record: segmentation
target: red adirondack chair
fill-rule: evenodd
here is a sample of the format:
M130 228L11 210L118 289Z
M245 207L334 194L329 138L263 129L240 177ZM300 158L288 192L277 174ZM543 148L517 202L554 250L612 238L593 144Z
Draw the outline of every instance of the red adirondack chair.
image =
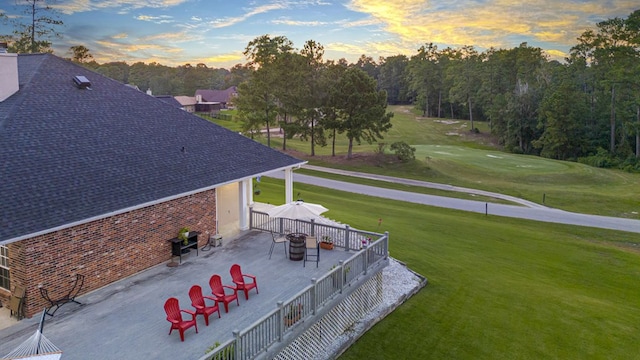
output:
M225 308L225 312L228 312L228 304L234 300L236 301L239 307L239 303L237 293L237 289L231 286L223 285L220 276L215 274L210 277L209 283L214 297L218 303L222 302ZM233 294L226 295L225 288L233 290Z
M195 327L196 333L198 332L196 320L196 313L192 311L188 310L183 310L179 308L179 302L177 298L172 297L168 299L165 303L164 308L167 315L167 320L172 323L169 336L174 329L179 330L181 341L184 341L184 331L191 327ZM192 315L192 320L184 320L182 316L181 311Z
M246 300L248 300L248 294L249 290L255 288L257 293L259 293L255 275L245 274L242 273L240 265L236 264L233 264L230 270L231 276L232 276L232 280L236 286L236 290L243 290L245 294ZM252 280L251 282L245 281L245 278Z
M209 316L213 313L217 312L220 319L220 313L219 309L218 304L215 298L207 296L203 296L202 292L202 288L198 285L193 285L189 291L189 296L191 300L193 306L196 310L196 315L200 314L204 316L206 327L209 323ZM214 306L207 306L204 299L209 299L214 301Z

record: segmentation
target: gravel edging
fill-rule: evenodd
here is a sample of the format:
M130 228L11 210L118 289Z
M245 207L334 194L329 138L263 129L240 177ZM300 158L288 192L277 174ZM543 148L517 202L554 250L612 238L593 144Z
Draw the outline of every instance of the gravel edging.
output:
M382 270L383 282L383 298L381 304L376 307L341 335L337 337L334 341L315 357L316 360L333 359L338 357L343 353L359 338L376 324L392 312L404 302L423 288L428 282L426 278L410 269L403 263L390 257L389 260L389 265Z

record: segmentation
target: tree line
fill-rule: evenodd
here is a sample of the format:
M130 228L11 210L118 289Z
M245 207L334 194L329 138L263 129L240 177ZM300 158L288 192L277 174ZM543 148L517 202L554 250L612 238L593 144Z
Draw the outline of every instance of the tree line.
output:
M343 59L336 61L323 61L323 46L310 40L297 52L287 37L271 37L267 35L254 39L245 49L251 76L240 86L238 104L241 116L248 128L269 127L277 122L285 129L285 139L295 135L310 140L312 156L316 145L323 146L338 133L345 133L349 141L349 152L354 141L376 141L390 126L389 120L392 115L380 111L384 93L389 104L414 104L425 117L445 117L470 120L471 131L477 132L474 121L488 121L492 133L507 151L564 160L578 161L601 167L620 167L630 171L640 171L640 10L636 10L626 18L614 18L597 23L595 29L586 30L576 41L564 63L549 59L542 49L523 43L512 49L490 49L481 53L472 46L440 49L432 43L426 43L412 56L399 55L375 60L364 55L355 63L349 64ZM374 79L375 92L365 78Z
M315 155L315 146L326 146L330 141L335 153L335 135L344 133L349 141L349 157L354 143L378 141L390 127L392 114L383 109L388 104L413 104L426 117L444 117L469 120L471 131L477 131L474 121L488 121L492 133L507 151L564 160L580 161L603 167L619 166L631 170L640 170L640 9L625 18L614 18L597 23L595 28L584 31L563 63L548 58L541 49L524 43L512 49L489 49L481 53L472 46L440 49L432 43L425 43L412 56L398 55L375 60L363 54L356 62L324 60L324 47L310 39L298 51L286 37L263 35L250 42L245 49L247 63L239 64L228 70L209 68L204 64L170 67L159 64L113 62L99 64L94 61L88 49L81 45L70 47L71 59L111 78L165 95L193 95L197 89L222 89L238 85L237 106L246 131L253 135L263 128L281 127L285 133L283 146L286 150L286 140L296 136L310 142L311 154ZM26 9L32 22L17 25L13 35L8 37L13 52L34 52L51 51L50 43L39 39L62 22L46 14L54 10L46 6L36 7L41 0L28 0ZM270 143L270 130L266 139Z
M578 160L598 166L620 166L630 170L640 170L640 24L640 10L636 10L626 18L614 18L597 23L595 29L587 30L577 39L564 63L549 59L540 48L529 46L525 43L512 49L490 49L481 53L470 47L438 49L435 45L428 43L420 47L415 55L408 57L400 55L380 59L378 65L363 57L360 62L377 78L379 87L387 91L389 103L413 103L426 116L468 119L474 132L474 121L488 121L492 132L507 151L564 160Z
M349 65L343 60L336 62L323 60L324 50L322 45L309 39L300 51L295 51L292 42L283 36L263 35L251 41L243 52L249 61L245 66L250 69L249 78L238 86L238 96L235 102L246 132L253 134L266 127L267 143L270 147L271 127L278 126L284 133L283 149L286 149L286 140L296 136L309 141L311 148L311 156L315 156L315 145L325 146L330 139L334 156L336 134L344 134L348 140L347 158L352 158L354 143L365 141L370 144L384 138L383 134L391 128L392 113L387 113L387 92L378 88L375 79L359 68Z

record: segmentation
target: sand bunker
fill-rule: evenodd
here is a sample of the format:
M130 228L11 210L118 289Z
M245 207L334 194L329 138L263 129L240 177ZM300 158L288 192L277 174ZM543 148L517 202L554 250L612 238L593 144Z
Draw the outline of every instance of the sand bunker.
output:
M448 125L455 124L459 123L459 121L455 120L434 120L434 122L446 124Z

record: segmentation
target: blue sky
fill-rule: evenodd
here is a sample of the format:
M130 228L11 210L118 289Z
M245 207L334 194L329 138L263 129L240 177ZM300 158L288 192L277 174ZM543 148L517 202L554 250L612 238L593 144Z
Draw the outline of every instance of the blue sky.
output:
M299 50L307 40L313 40L325 46L325 59L345 59L354 63L363 53L375 59L401 54L412 56L422 44L433 42L440 48L472 45L481 52L489 48L513 48L523 42L543 49L553 59L562 59L581 33L603 20L615 17L625 18L640 6L637 0L535 0L521 1L499 0L458 0L454 1L400 0L375 1L371 0L272 0L258 1L226 0L59 0L52 4L60 13L64 26L59 28L62 38L53 40L55 54L70 57L69 46L85 45L99 63L111 61L154 62L170 66L203 63L210 67L227 68L247 61L242 53L248 42L262 35L286 36ZM13 18L21 15L13 0L0 0L0 11ZM0 24L0 34L11 32L11 28Z

